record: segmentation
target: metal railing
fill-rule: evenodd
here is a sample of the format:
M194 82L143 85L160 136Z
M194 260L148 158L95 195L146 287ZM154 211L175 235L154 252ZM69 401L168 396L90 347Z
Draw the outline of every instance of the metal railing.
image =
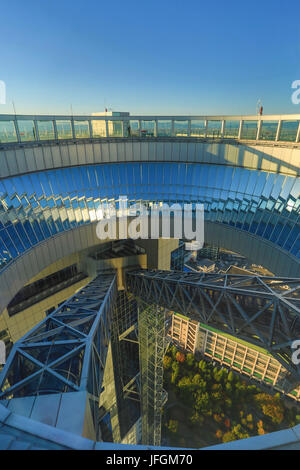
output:
M131 116L127 113L113 113L113 115L91 115L87 116L81 115L72 116L68 115L12 115L6 114L0 115L0 144L11 144L31 142L46 142L66 140L123 138L130 139L157 139L162 138L227 139L300 143L300 114L273 115L215 116Z

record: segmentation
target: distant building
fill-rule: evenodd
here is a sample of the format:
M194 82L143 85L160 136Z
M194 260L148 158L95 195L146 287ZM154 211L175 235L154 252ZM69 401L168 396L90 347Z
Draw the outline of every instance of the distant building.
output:
M93 137L123 137L123 134L127 135L128 130L129 120L127 127L125 125L125 132L123 132L123 120L118 121L114 119L107 121L107 128L106 125L106 120L91 120L92 127ZM103 116L116 118L117 117L121 117L123 118L131 114L128 112L118 112L114 111L108 112L92 113L92 116Z

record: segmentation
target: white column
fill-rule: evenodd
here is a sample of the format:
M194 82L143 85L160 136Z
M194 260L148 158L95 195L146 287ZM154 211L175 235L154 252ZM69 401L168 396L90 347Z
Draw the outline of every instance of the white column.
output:
M207 118L204 122L205 130L204 131L204 135L206 139L207 136L207 130L208 126L208 122Z
M256 140L259 140L260 139L261 129L262 122L260 118L258 121L258 125L257 130Z
M226 123L225 125L225 120L222 120L221 123L221 137L224 137L225 127Z
M241 140L242 138L243 124L243 120L240 120L240 122L238 134L238 139Z
M276 134L275 141L279 141L280 137L280 134L282 122L283 121L279 120L278 123Z

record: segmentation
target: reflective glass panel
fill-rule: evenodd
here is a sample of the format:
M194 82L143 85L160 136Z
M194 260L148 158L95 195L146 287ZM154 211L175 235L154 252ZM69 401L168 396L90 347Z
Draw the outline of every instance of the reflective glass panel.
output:
M34 126L34 122L31 120L18 120L18 124L20 136L21 141L32 141L36 140L36 135Z
M78 138L90 138L89 125L88 121L78 121L74 120L75 137Z
M205 136L205 121L203 120L192 120L191 123L191 136L196 136L194 137L203 136L201 137Z
M257 135L257 121L243 121L242 133L241 138L244 139L255 140Z
M102 119L97 119L99 120L92 120L91 123L92 127L92 131L93 137L106 137L106 121Z
M158 136L171 136L172 132L172 121L170 120L158 120Z
M149 137L153 137L155 134L155 121L151 120L147 121L141 121L141 136Z
M281 126L281 128L279 138L280 141L295 141L296 139L299 123L299 121L282 121Z
M54 131L53 122L51 121L37 121L39 137L40 140L50 140L55 138Z
M71 121L67 120L56 120L56 125L57 129L58 139L66 139L73 138L72 131Z
M176 120L178 121L174 121L174 135L177 136L187 136L188 134L188 121L182 121Z
M275 140L278 126L278 121L262 121L260 134L259 139L262 140Z
M239 133L239 131L240 121L236 120L226 120L225 123L224 133L224 137L229 138L237 138Z
M130 123L130 135L136 137L140 136L139 135L139 121L137 120L131 120Z
M210 137L220 137L221 135L221 121L208 121L207 130L207 136Z
M16 132L14 122L12 121L0 121L0 142L16 142L17 140Z
M115 121L109 120L108 123L108 128L109 136L114 137L123 137L123 122L121 121Z

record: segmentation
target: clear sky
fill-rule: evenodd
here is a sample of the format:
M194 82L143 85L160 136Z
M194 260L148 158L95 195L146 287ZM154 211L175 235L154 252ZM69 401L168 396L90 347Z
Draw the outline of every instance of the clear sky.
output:
M4 0L1 5L0 38L0 80L5 81L7 90L7 105L0 105L0 113L13 113L12 100L18 113L47 114L70 114L71 103L75 114L86 114L107 108L139 114L255 114L258 99L262 99L264 114L277 113L300 113L300 106L291 103L292 81L300 79L300 0L232 0L150 0L59 0Z

